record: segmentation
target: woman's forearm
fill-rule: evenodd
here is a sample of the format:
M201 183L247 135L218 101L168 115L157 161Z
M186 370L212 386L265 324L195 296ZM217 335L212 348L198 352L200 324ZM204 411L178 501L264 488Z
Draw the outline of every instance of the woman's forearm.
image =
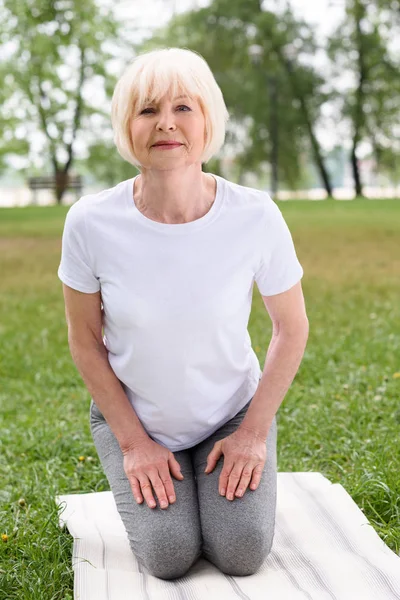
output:
M239 428L252 430L255 434L266 440L270 428L275 415L285 396L299 368L304 352L308 337L308 328L306 327L294 335L282 332L272 336L265 361L262 377L259 382L258 387L241 424Z
M150 438L138 418L109 362L106 347L95 344L89 346L71 341L69 345L72 358L85 384L95 403L105 418L116 438L123 452L128 450L144 439Z

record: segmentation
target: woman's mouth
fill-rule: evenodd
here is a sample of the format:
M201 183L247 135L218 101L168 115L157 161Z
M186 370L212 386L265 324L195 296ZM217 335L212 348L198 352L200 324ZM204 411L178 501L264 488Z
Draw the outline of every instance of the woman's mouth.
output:
M169 143L167 144L157 144L152 147L154 147L160 149L170 149L179 147L183 144L177 143Z

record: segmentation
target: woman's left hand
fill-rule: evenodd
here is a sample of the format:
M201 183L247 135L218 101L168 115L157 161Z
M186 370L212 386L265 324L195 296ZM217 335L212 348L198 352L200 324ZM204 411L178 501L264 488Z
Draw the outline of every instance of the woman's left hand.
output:
M266 459L266 440L263 439L252 430L241 429L239 425L238 429L228 436L216 442L212 450L207 457L207 466L204 473L210 473L214 468L222 453L224 456L224 462L219 481L219 493L226 496L228 500L233 500L235 495L239 497L243 496L251 480L250 489L256 490L260 482Z

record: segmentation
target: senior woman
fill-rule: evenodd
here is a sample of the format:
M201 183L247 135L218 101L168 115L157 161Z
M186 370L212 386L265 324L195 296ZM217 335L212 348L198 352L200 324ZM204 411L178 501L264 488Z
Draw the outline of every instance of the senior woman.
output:
M248 575L256 572L270 551L274 537L277 484L277 436L276 413L300 365L308 335L308 322L301 285L303 270L297 258L291 235L279 208L266 192L236 184L218 175L202 172L202 167L223 145L228 114L221 92L206 61L198 54L187 49L167 48L138 55L123 73L115 88L111 108L115 144L121 156L141 171L138 175L99 192L81 197L68 211L64 225L61 260L57 274L63 283L69 346L74 361L91 396L90 423L94 443L139 567L162 579L173 579L185 574L201 555L227 575ZM273 332L262 373L247 329L255 281L273 323Z

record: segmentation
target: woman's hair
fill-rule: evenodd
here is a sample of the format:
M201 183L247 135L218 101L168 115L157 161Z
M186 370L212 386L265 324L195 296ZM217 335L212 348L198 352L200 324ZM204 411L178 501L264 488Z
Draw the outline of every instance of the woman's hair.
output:
M207 63L201 55L191 50L179 48L164 48L137 55L125 70L115 86L111 106L111 119L114 132L114 141L120 156L133 165L139 167L140 163L134 153L130 130L130 123L132 115L140 112L150 102L158 102L166 93L171 92L174 96L184 93L198 100L205 117L205 144L200 163L205 163L221 149L225 139L225 125L229 117L222 93Z

